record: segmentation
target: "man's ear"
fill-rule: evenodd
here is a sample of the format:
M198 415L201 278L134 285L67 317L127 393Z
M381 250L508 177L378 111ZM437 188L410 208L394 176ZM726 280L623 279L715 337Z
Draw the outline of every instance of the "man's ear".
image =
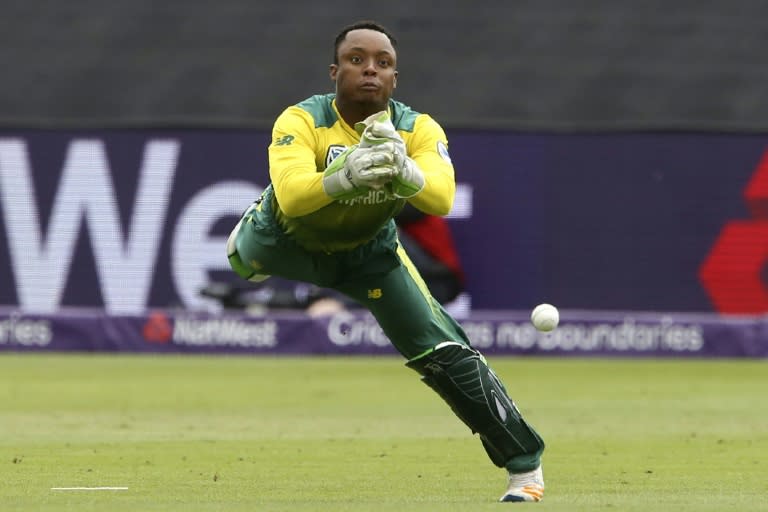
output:
M397 81L398 73L396 70L394 74L393 84L393 88L396 88L397 86Z
M338 66L335 64L331 64L329 67L329 75L331 80L335 82L338 69Z

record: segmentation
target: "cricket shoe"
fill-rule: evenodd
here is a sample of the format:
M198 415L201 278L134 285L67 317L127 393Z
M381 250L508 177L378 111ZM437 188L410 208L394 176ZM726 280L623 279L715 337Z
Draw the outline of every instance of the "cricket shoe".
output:
M544 490L544 484L541 464L536 470L523 473L509 473L509 485L504 495L500 498L499 502L538 502L543 498Z

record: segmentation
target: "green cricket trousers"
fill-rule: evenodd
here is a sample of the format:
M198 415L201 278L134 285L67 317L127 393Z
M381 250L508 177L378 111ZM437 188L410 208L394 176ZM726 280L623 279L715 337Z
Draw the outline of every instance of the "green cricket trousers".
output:
M277 276L336 290L353 299L371 312L396 349L409 360L432 349L441 342L451 341L469 345L468 337L457 323L431 295L420 275L398 242L395 224L392 220L385 225L375 238L352 250L329 253L307 251L284 233L274 218L271 190L245 213L234 236L236 254L229 256L232 267L240 276L247 279L253 273Z
M503 384L488 366L483 356L471 347L465 332L431 295L420 275L398 242L395 224L391 219L373 240L351 250L328 253L307 251L284 233L275 220L272 209L271 192L268 188L261 200L247 210L228 241L228 256L233 269L243 278L252 279L255 275L273 275L336 290L355 300L370 311L396 349L408 360L407 365L422 375L422 381L439 394L472 432L479 434L483 445L493 463L512 472L528 472L538 467L544 447L542 439L524 419L508 395Z

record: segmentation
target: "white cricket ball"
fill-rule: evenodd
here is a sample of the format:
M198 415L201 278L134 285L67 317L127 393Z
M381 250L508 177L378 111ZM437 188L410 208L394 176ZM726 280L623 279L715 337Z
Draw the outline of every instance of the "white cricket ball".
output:
M559 320L559 313L556 307L550 304L545 303L539 305L534 308L531 314L531 321L537 330L544 332L548 332L553 330L558 326Z

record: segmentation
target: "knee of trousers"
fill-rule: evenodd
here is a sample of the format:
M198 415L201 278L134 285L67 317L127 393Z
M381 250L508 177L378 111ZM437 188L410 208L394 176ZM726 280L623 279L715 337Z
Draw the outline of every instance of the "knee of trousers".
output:
M454 342L440 343L433 351L409 361L406 365L422 375L422 381L440 395L454 412L473 432L479 435L490 458L498 467L503 467L511 460L517 457L541 453L544 447L543 442L536 432L525 422L517 408L509 397L502 383L489 367L481 354L468 346Z
M260 282L265 280L271 276L268 275L258 273L243 261L237 249L237 238L242 228L243 223L245 219L245 215L250 212L250 207L231 232L226 243L226 251L228 260L232 269L242 278L254 282Z

